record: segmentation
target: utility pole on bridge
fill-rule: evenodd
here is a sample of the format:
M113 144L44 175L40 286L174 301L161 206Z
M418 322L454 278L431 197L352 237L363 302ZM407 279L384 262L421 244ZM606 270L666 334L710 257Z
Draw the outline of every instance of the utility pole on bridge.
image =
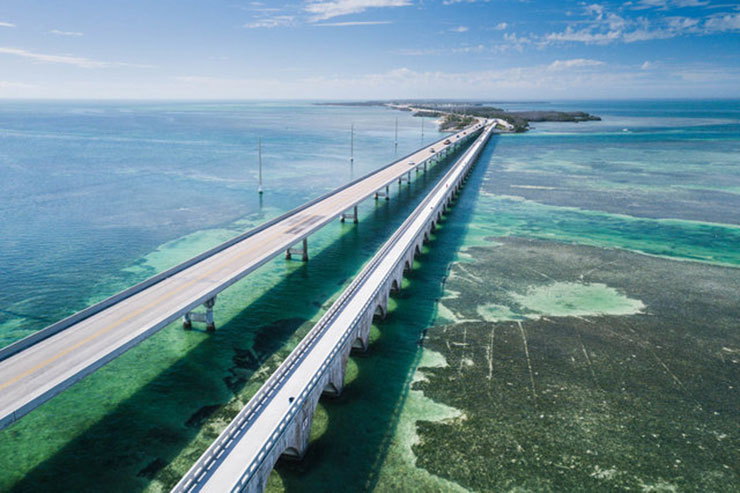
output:
M263 194L262 179L262 165L261 142L261 137L259 137L258 140L258 153L259 179L258 192L261 196Z
M350 160L350 164L353 165L354 161L354 125L352 122L351 127L351 139Z

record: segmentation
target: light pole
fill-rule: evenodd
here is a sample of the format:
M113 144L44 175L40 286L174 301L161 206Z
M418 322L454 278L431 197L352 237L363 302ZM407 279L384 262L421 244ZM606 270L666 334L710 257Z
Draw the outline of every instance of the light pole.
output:
M262 164L261 143L261 138L262 137L258 138L258 152L259 174L258 172L259 179L258 192L260 195L263 194L262 179Z
M354 125L352 122L351 127L351 142L350 157L350 161L351 165L353 165L354 159Z

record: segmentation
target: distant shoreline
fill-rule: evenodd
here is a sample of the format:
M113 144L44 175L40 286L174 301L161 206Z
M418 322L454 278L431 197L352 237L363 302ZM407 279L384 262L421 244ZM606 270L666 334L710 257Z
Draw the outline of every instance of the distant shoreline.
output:
M530 122L577 122L600 121L601 117L580 111L568 112L546 110L524 111L516 111L512 112L492 106L486 106L482 103L460 102L406 101L363 101L361 102L323 102L314 104L322 106L382 106L401 111L407 111L412 112L413 116L438 118L440 131L452 131L460 129L472 123L475 118L495 119L500 132L507 133L520 133L528 131Z

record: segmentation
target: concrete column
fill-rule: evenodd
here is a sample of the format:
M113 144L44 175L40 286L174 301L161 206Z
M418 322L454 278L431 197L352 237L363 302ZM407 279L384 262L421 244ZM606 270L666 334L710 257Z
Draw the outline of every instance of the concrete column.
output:
M206 329L209 332L215 332L215 324L214 319L213 308L215 304L215 297L206 301L204 304L206 311L205 315Z
M385 197L385 200L389 200L390 198L389 186L385 186L385 192L381 192L377 191L375 193L375 200L377 200L381 196Z
M358 222L358 207L356 204L353 209L353 213L352 214L346 213L342 213L340 217L340 220L343 224L345 221L345 219L353 219L353 223L357 224ZM377 191L376 193L376 200L377 198Z
M327 383L322 392L322 396L335 397L339 397L343 389L347 363L352 344L352 338L350 338L348 342L340 351L340 353L334 359L329 370L329 378Z
M302 239L302 249L291 248L286 249L285 260L291 260L294 254L301 254L302 261L308 261L307 238Z
M183 328L189 331L192 327L192 322L198 322L205 323L207 331L211 332L215 331L215 326L213 310L215 303L215 296L205 301L203 305L206 309L205 313L201 312L188 312L183 315Z

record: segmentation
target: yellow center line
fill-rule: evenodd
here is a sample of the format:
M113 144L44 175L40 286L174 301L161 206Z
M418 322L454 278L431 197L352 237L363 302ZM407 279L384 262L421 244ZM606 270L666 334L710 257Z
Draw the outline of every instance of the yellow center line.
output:
M109 332L129 320L183 290L199 282L219 270L231 265L245 256L260 248L265 241L270 241L276 236L283 233L280 231L276 231L271 234L260 243L246 250L235 257L222 262L218 264L206 273L195 279L186 282L177 288L169 292L162 295L150 303L132 312L126 316L99 330L86 338L71 346L61 351L55 355L0 385L1 390L11 385L45 367L62 357L97 338ZM299 224L304 224L309 218L302 220Z
M270 241L280 234L287 234L286 228L292 229L302 226L314 217L309 214L305 214L313 209L322 209L331 205L336 207L335 203L340 201L341 194L337 194L322 204L321 202L301 212L301 215L308 215L298 223L286 224L279 230L272 232L258 244L244 251L232 258L228 258L218 264L204 274L197 278L186 282L178 287L160 296L150 303L130 313L73 345L0 385L0 390L14 384L86 344L109 332L129 320L167 299L172 297L183 290L201 281L215 272L233 264L260 247L266 242ZM387 180L378 174L372 177L366 182L362 182L344 191L348 192L356 188L365 188L368 184L373 185L378 182L383 183ZM395 179L395 166L388 169L390 175ZM421 151L410 157L415 157L424 152ZM398 168L403 163L399 161ZM405 170L401 175L406 174Z

